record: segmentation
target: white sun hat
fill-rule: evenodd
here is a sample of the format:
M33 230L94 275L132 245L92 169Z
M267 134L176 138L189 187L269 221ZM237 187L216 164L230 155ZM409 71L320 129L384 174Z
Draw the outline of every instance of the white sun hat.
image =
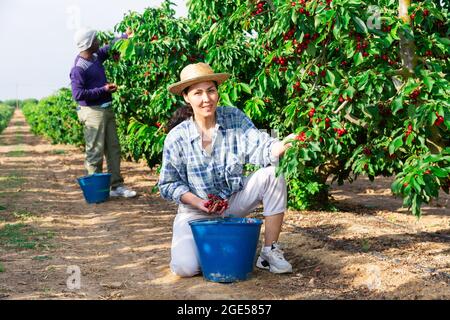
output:
M90 48L91 47L97 33L96 30L91 29L87 28L82 28L84 29L81 29L76 32L74 37L75 43L77 47L80 52L84 51Z

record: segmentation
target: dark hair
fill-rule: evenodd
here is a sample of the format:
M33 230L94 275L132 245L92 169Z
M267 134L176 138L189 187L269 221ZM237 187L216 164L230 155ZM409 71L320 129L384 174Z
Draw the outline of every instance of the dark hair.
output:
M173 129L176 126L181 123L185 120L190 118L190 117L194 115L193 110L191 106L185 104L174 112L171 118L168 123L168 129L169 131Z
M173 114L171 118L168 123L168 131L172 130L174 127L193 116L194 114L192 107L190 105L184 104L184 105L177 109ZM186 87L182 92L182 94L187 94L189 87ZM215 81L213 81L217 89L218 83Z

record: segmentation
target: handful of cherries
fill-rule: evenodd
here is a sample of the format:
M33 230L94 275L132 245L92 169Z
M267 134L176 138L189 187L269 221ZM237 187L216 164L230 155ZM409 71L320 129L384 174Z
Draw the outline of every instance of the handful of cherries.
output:
M227 209L228 207L228 201L220 198L220 197L217 196L212 194L208 194L208 199L209 199L204 205L206 208L211 209L215 207L216 205L216 210L214 211L220 211L223 209Z

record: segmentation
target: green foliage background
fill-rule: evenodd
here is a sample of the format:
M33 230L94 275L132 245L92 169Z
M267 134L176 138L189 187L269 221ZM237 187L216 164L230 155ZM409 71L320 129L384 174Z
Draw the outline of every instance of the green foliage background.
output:
M109 80L120 86L113 98L124 156L135 160L146 159L150 167L159 165L168 119L181 102L167 92L167 85L177 81L182 68L192 62L207 61L216 71L232 73L232 78L220 87L221 105L232 105L244 110L260 129L275 129L281 137L295 131L299 137L282 160L280 169L288 180L290 206L297 209L327 206L329 181L352 181L362 174L372 179L380 175L396 177L391 191L403 197L405 206L419 217L421 205L438 196L440 189L448 193L450 169L449 129L450 125L450 61L449 57L450 31L448 7L441 7L437 1L413 1L408 13L413 18L411 23L398 19L398 0L378 0L242 1L238 0L208 1L192 0L188 2L189 19L176 18L172 3L166 0L160 8L150 8L142 13L130 12L115 28L115 32L123 32L129 27L136 33L133 38L116 42L111 53L112 57L106 65ZM82 144L81 132L67 90L26 111L36 133L44 133L57 142ZM404 67L405 49L403 42L414 43L415 69L410 72ZM104 43L112 40L112 33L101 33Z

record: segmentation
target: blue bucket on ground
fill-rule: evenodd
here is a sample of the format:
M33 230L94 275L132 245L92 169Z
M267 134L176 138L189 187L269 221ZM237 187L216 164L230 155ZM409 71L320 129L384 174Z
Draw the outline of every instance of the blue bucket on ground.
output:
M262 220L251 218L218 218L214 219L206 219L194 220L189 222L198 250L202 272L205 279L215 282L232 282L246 280L250 277L254 267L256 250L259 239Z
M103 202L109 199L110 193L111 177L111 173L98 173L80 178L77 178L79 184L83 192L86 202L90 204Z

